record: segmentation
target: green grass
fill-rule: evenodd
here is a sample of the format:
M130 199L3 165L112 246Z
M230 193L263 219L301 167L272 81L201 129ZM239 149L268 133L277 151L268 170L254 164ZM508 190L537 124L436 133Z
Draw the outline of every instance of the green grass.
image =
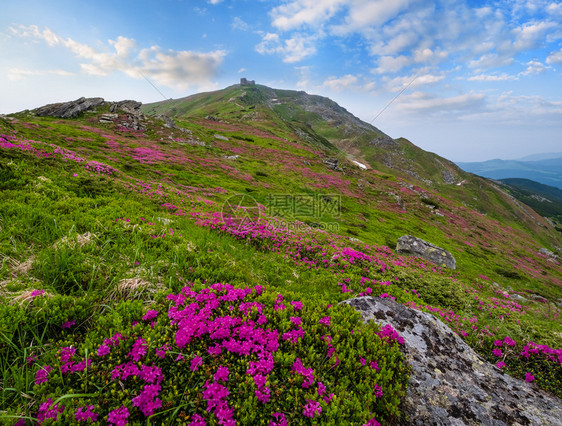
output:
M37 417L39 405L49 397L67 405L70 395L96 393L98 397L82 397L106 413L119 401L139 392L138 383L126 390L99 382L110 367L95 367L97 374L84 379L86 390L59 373L50 385L35 386L35 374L42 365L57 365L60 348L74 345L82 356L93 353L110 332L126 332L150 308L168 309L164 296L180 292L188 283L199 291L214 283L228 283L238 288L264 286L269 310L278 292L290 300L301 300L312 308L306 319L310 327L324 308L371 288L372 296L388 293L402 303L413 303L432 311L458 332L470 331L469 318L478 318L476 329L465 340L492 362L491 339L509 336L517 341L519 353L529 341L557 348L562 346L560 311L551 303L530 302L523 312L503 308L493 280L516 291L537 293L552 301L562 296L560 266L548 262L535 252L552 235L499 213L515 207L496 193L478 189L478 181L468 183L462 196L447 186L440 192L408 183L395 176L346 168L345 173L328 170L321 159L335 154L333 148L301 142L288 126L277 127L275 121L234 123L219 131L220 123L196 119L179 122L207 146L185 146L169 139L187 137L175 129L160 130L162 122L152 121L144 136L135 137L96 124L95 116L66 121L19 116L19 122L1 122L3 133L17 132L18 140L29 139L76 151L82 157L112 165L119 173L112 177L84 169L84 162L64 161L57 155L37 158L31 151L0 147L0 367L2 372L1 419L10 423L11 416ZM299 215L283 209L279 215L309 223L332 222L339 226L338 235L306 232L284 235L278 247L262 236L242 236L200 225L197 220L220 210L223 200L236 193L248 193L266 207L271 194L341 196L341 215ZM338 260L333 256L346 247L374 255L377 246L394 247L397 237L410 233L450 250L457 259L457 272L414 264L385 251L384 266L361 261ZM527 362L513 353L508 360L508 372L520 378L530 370L544 390L560 393L561 368L538 356ZM323 406L327 417L336 423L356 412L366 419L359 397L346 402L344 398L333 407ZM396 376L385 378L390 394L393 385L400 393L407 374L393 349L381 346L380 355L396 365ZM219 99L205 94L181 113L202 117L211 102L218 106L233 94L226 90ZM361 341L348 335L340 348L347 374L356 369L352 359ZM388 422L399 416L398 400L387 400L383 405L370 401L377 414L386 412ZM197 410L181 404L167 407L164 416L181 420ZM462 205L475 195L492 212L485 217ZM372 392L371 384L361 388L343 380L333 384L341 396L353 388L361 393ZM141 148L168 155L162 160L152 153L153 164L139 162L134 156ZM190 388L201 385L184 378L177 394L202 399ZM296 251L326 262L329 267L312 267L295 255ZM265 421L269 414L253 406L240 409L241 417L254 415ZM322 122L320 135L309 129L318 141L336 135ZM341 310L336 326L344 334L348 314ZM279 403L295 416L303 408L285 401ZM280 328L289 321L286 314L272 313ZM170 338L170 324L159 323L157 330ZM160 338L144 325L134 333ZM177 400L176 389L166 389L166 402ZM320 352L298 353L313 363ZM293 392L294 401L306 399L301 387ZM230 140L220 145L212 135L219 133ZM76 404L68 404L67 421L76 409ZM240 150L239 161L223 159ZM222 106L219 114L230 114L232 106ZM116 140L118 148L108 148L107 139ZM45 290L42 295L30 297L32 290ZM321 342L316 338L308 343L318 349ZM61 326L72 319L76 324L69 329ZM237 382L240 392L248 392L242 382ZM315 245L313 253L301 248ZM118 356L123 361L127 355L125 349ZM482 330L494 330L491 338ZM341 292L344 285L354 293ZM284 371L276 380L287 379ZM38 143L32 146L54 149Z

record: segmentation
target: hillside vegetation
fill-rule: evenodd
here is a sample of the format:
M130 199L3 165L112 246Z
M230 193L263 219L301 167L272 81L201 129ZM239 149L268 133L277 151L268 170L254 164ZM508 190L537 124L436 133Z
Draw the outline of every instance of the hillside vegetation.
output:
M393 140L328 100L297 92L235 86L220 91L142 107L146 117L122 111L111 117L109 102L74 119L39 117L28 111L0 120L0 320L1 420L8 424L42 423L153 424L306 424L392 424L405 420L399 408L408 384L408 368L400 352L401 338L395 329L362 324L358 314L338 302L361 295L389 298L436 315L488 360L513 375L561 397L562 384L562 328L558 303L562 296L562 266L558 260L538 252L543 247L556 251L560 234L545 219L487 181L462 172L452 164L403 140ZM393 251L397 237L412 234L449 250L457 260L455 272ZM367 165L366 171L351 160Z

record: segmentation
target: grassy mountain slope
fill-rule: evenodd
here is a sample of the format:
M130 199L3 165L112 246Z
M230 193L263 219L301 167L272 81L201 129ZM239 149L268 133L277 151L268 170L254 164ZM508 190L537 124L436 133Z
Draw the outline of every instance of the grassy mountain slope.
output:
M553 219L559 223L562 223L562 191L558 188L543 184L527 179L513 178L500 180L507 188L511 195L526 204L530 206L536 211L542 215Z
M361 137L386 140L382 132L359 122L340 109L341 125L335 125L337 107L323 98L309 100L298 92L234 86L218 92L146 106L144 111L175 116L177 127L168 126L164 116L141 119L144 130L130 130L131 115L122 111L110 123L99 118L110 110L107 104L70 121L21 113L0 121L0 337L0 368L2 372L1 420L55 416L68 425L88 409L103 423L125 417L133 424L178 422L185 425L201 416L211 423L230 416L246 424L285 418L292 423L362 424L374 418L389 423L397 421L408 375L392 333L370 326L359 333L358 317L336 302L362 294L389 297L439 316L490 362L498 363L493 341L510 337L516 345L503 348L504 369L520 378L531 372L540 388L560 394L562 370L551 349L562 347L562 328L557 300L562 297L562 266L537 251L543 246L554 249L558 233L536 214L484 180L468 176L462 185L426 184L409 174L374 161L366 171L353 164L345 148L338 136L344 134L363 151ZM393 253L397 237L410 233L450 250L458 261L456 272ZM236 207L239 203L260 214L258 223L246 222ZM245 324L261 337L248 342ZM402 139L398 152L417 149ZM488 204L496 216L472 208ZM200 329L198 336L189 334L195 321ZM257 349L245 354L238 343Z

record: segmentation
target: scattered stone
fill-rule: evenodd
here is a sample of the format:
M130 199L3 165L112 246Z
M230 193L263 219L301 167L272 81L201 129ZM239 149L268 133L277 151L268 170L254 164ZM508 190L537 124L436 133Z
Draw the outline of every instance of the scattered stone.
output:
M450 252L435 245L410 235L406 235L399 238L397 242L396 253L410 255L417 257L420 257L433 263L439 266L443 266L454 270L456 267L456 263L455 259Z
M342 302L348 304L361 313L364 322L372 320L381 325L391 324L405 340L402 350L412 370L409 389L403 403L408 425L558 425L562 424L562 401L526 382L510 377L482 358L446 325L430 314L407 307L387 298L360 297Z
M370 141L370 144L378 147L387 148L395 148L399 146L399 143L397 142L393 139L386 135L382 135L378 138L374 139Z
M547 299L537 294L529 294L529 298L537 302L542 303L547 303L548 301Z
M101 114L99 118L99 122L102 123L107 124L111 124L118 118L118 114L114 114L113 113L109 114Z
M512 300L514 300L521 303L527 303L528 301L528 299L524 297L519 294L515 293L511 294L510 293L509 298Z
M222 141L227 141L229 140L228 137L223 136L218 134L214 134L213 136L215 139L224 140Z
M239 157L239 155L234 155L232 156L225 156L224 158L228 160L237 160Z
M455 177L449 170L444 169L441 173L442 175L443 180L445 184L453 184L456 182Z
M323 160L323 163L327 165L327 167L335 171L343 171L343 170L339 165L338 159L334 158L328 158Z
M76 117L83 112L100 105L104 103L104 98L86 98L82 97L76 100L62 103L49 104L39 108L34 111L37 116L50 116L67 119Z
M560 257L556 254L549 250L545 248L541 248L540 250L539 248L539 254L546 256L548 261L556 263L560 260Z

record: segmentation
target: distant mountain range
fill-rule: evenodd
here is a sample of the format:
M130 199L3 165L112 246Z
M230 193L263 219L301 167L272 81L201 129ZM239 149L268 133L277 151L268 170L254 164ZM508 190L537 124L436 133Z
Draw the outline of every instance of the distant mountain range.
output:
M556 158L552 158L553 154L538 154L527 157L527 160L503 160L497 159L481 162L461 162L455 163L464 170L484 177L495 179L520 178L532 180L547 185L553 186L562 189L562 154Z

